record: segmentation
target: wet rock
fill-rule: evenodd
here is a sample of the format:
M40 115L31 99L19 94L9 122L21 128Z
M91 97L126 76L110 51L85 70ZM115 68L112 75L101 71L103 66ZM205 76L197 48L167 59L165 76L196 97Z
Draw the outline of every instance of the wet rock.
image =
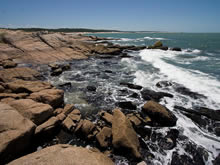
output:
M158 47L162 47L163 45L161 41L156 41L153 46L156 48Z
M157 48L165 51L168 50L168 47L166 46L162 46L160 47Z
M66 82L68 83L59 84L58 87L64 90L67 90L71 88L72 86L71 82Z
M15 109L23 116L29 119L35 123L36 125L40 125L41 124L49 118L53 113L53 109L50 105L36 102L30 99L19 99L21 100L16 100L10 103L10 107L11 106Z
M98 114L100 114L101 118L102 119L109 124L112 124L113 116L111 114L104 111L102 111Z
M136 165L146 165L148 164L144 161L141 162Z
M182 49L178 47L175 47L170 49L173 51L182 51Z
M172 82L168 81L160 81L155 85L159 88L163 88L168 87L173 85Z
M36 71L30 68L24 67L22 68L12 68L8 69L0 70L0 81L7 82L9 82L14 81L18 79L23 80L37 80L42 78L42 77L39 72Z
M42 136L46 137L52 135L56 130L59 125L60 121L57 117L52 117L50 118L45 122L42 124L38 126L37 127L35 131L35 135L40 136L44 135Z
M117 48L109 48L102 45L96 45L95 48L94 46L92 51L93 53L102 54L117 55L119 55L121 53L121 49Z
M48 65L51 69L51 70L55 70L59 68L60 67L59 64L55 63L52 63Z
M133 84L124 82L121 82L120 85L126 86L131 89L135 89L140 90L144 87L137 85Z
M6 60L2 62L2 64L3 68L7 69L8 68L15 68L17 65L18 64L10 60Z
M142 111L148 115L149 115L152 120L158 123L162 126L175 126L176 124L177 119L175 115L169 110L163 106L159 104L156 102L152 101L148 101L142 108Z
M220 136L220 127L218 127L214 129L216 135L219 136Z
M215 159L213 162L213 165L219 165L220 163L220 153Z
M98 151L90 150L85 148L79 147L74 147L70 145L64 144L60 144L58 145L54 145L50 147L45 148L41 150L25 156L15 160L9 163L9 165L23 165L28 164L37 165L41 164L48 165L54 164L52 165L61 165L59 164L66 165L74 164L81 165L88 165L86 164L93 165L114 165L114 163L106 156L100 152Z
M96 138L99 144L102 148L104 148L108 147L110 143L109 141L111 137L112 133L112 132L111 128L107 127L106 127L102 128L102 129L96 136Z
M30 99L40 102L51 105L54 109L55 108L62 106L64 102L64 92L63 90L55 89L46 89L44 90L43 90L39 92L32 93L29 97Z
M125 102L120 102L116 103L117 106L123 109L136 110L137 108L136 104L135 106L131 101L123 101Z
M129 96L130 97L139 99L140 97L138 93L134 93Z
M136 115L132 114L129 114L125 116L130 120L131 124L132 123L136 126L140 125L142 122Z
M56 69L51 72L51 76L57 76L61 74L62 74L63 71L62 68L57 68L59 69Z
M195 99L206 98L207 98L207 97L203 95L196 92L194 92L187 88L183 86L177 84L177 85L174 86L174 90L179 93L190 97Z
M112 130L113 140L112 142L115 149L122 151L120 152L126 151L125 153L129 153L128 151L130 151L131 155L136 158L140 158L141 156L139 152L139 143L137 135L133 128L131 123L130 122L126 117L120 110L121 109L115 109L113 112Z
M94 86L87 86L87 90L90 91L96 92L94 91L96 91L96 87Z
M214 110L203 107L200 107L194 110L190 109L187 109L183 107L178 106L174 106L174 108L179 110L182 111L187 112L192 114L201 115L205 116L213 120L220 121L220 110Z
M21 115L13 108L6 104L0 103L0 160L1 160L0 164L3 164L7 162L12 159L19 154L21 154L24 150L28 148L30 144L32 135L33 135L35 127L36 127L35 124Z
M146 88L142 90L141 93L143 99L148 100L153 100L159 102L161 98L166 97L174 98L173 97L173 95L168 93L162 92L156 92L152 90Z
M185 155L181 155L176 152L173 152L172 158L171 165L201 165L205 163L200 164L200 162L196 162L190 157L184 154Z
M16 81L12 81L14 82L7 83L7 88L11 90L12 92L17 93L29 93L38 92L43 90L52 88L52 85L51 84L47 82L37 81L28 81L18 80Z

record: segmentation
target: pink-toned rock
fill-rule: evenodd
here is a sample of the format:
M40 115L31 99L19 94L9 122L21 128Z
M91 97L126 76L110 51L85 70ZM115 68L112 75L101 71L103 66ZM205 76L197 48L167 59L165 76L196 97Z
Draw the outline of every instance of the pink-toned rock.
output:
M15 160L9 163L9 165L60 165L109 165L114 165L114 164L111 159L110 159L102 153L96 150L90 150L85 148L79 147L74 147L70 145L69 145L62 144L56 145L45 148L41 150L25 156Z
M40 125L41 124L49 118L53 113L53 109L50 105L36 102L30 99L19 99L21 100L16 100L12 102L10 102L10 106L11 106L15 109L23 116L29 119L35 123L36 125Z
M63 111L64 114L67 115L72 112L75 108L73 104L66 104Z
M77 126L76 125L72 120L71 118L67 117L66 117L64 121L62 123L63 127L67 130L71 132L75 130L73 129Z
M41 77L40 73L30 68L24 67L22 68L12 68L8 69L0 70L0 81L7 82L9 82L14 81L18 79L25 80L36 80L40 78Z
M24 151L29 145L31 140L31 136L32 136L34 132L35 126L31 121L25 118L21 115L13 108L6 104L0 103L0 156L1 164L3 164L13 158L19 153Z
M111 128L107 127L103 127L101 131L96 135L96 138L99 143L100 146L104 148L108 147L109 143L109 140L112 134L112 132Z
M120 110L121 109L115 109L113 112L112 131L113 140L112 143L114 147L114 148L122 150L122 149L126 149L126 153L130 152L130 154L136 158L140 158L141 156L139 152L139 146L140 146L138 138L136 133L133 128L131 123L130 122L126 117Z
M35 135L43 134L45 136L53 134L53 133L56 129L58 126L60 121L59 120L57 117L52 117L50 118L45 122L42 124L38 126L37 127L35 131Z
M43 90L39 92L32 93L28 98L34 100L38 102L40 102L51 105L54 109L55 108L62 106L62 105L64 101L64 92L63 90L55 89L46 89L44 90Z
M43 90L52 88L52 85L50 83L41 81L30 81L18 80L16 81L12 81L14 82L7 83L7 87L11 90L13 91L11 92L20 93L29 93L38 92Z

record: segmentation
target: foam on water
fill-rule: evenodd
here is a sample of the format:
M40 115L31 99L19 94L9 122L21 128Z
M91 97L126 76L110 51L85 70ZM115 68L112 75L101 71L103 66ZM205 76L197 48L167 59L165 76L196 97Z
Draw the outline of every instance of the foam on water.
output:
M184 54L185 52L164 51L160 50L150 50L146 49L140 52L141 57L144 61L148 62L154 66L152 67L158 68L163 76L168 76L166 77L170 80L184 85L193 91L203 94L208 97L211 101L210 100L210 105L206 105L213 108L218 108L220 107L220 102L219 98L220 94L220 82L213 77L202 74L194 73L193 74L194 70L191 71L165 62L166 59L175 59L175 55L176 56L180 54ZM138 83L145 86L144 82L140 82ZM215 106L213 107L213 102L215 102Z
M145 37L144 38L144 39L151 40L167 40L169 39L163 38L155 38L147 36Z

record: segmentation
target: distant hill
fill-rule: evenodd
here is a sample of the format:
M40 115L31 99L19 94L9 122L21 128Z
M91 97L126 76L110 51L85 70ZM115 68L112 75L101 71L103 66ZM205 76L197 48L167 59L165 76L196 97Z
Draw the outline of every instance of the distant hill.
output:
M68 32L66 33L70 32L68 33L75 32L121 32L117 30L109 30L99 29L95 29L79 28L61 28L55 29L39 28L9 28L9 30L21 30L27 32L45 31L54 32Z

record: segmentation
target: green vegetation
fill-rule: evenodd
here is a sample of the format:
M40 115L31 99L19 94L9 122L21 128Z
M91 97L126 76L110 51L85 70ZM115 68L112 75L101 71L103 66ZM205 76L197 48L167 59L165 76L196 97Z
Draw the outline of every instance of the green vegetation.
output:
M94 29L78 28L63 28L55 29L39 28L14 28L12 29L8 29L11 30L21 30L27 32L45 31L54 32L64 32L68 33L77 32L120 32L116 30L108 30L98 29Z

